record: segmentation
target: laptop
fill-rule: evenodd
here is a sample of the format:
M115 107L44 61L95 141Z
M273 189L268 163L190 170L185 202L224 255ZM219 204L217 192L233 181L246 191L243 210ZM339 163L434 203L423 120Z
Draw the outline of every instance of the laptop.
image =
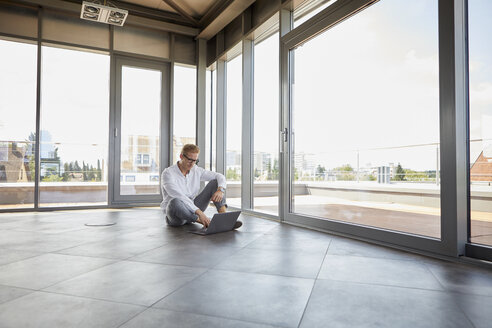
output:
M233 228L241 212L242 211L234 211L232 212L218 213L213 216L208 227L207 228L203 227L202 229L196 230L190 230L189 232L202 235L207 235L212 234L229 231L233 230Z

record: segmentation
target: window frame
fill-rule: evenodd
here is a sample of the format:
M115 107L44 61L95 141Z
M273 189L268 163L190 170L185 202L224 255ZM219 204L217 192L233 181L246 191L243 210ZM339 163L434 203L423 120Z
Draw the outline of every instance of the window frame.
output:
M293 61L292 50L328 29L376 2L375 0L340 0L319 13L300 26L281 36L281 76L283 76L282 95L282 108L283 124L281 128L288 130L288 138L283 143L282 168L282 220L294 225L307 226L317 229L328 230L358 238L375 240L382 243L451 256L464 255L467 236L467 207L468 191L460 186L466 186L466 147L465 142L467 99L466 83L461 78L466 75L464 46L465 42L465 6L463 2L456 6L453 2L439 1L438 7L439 63L440 136L441 180L441 240L432 238L353 224L325 220L308 216L290 213L291 178L292 130L292 116L291 93Z

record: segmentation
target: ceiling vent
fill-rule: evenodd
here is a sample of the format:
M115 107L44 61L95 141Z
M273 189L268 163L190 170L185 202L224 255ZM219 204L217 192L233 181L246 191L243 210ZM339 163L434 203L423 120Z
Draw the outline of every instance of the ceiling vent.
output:
M82 5L80 18L87 20L120 26L123 26L124 22L125 22L128 15L128 11L116 8L117 7L103 5L98 3L94 2L83 1ZM104 3L106 4L106 0Z

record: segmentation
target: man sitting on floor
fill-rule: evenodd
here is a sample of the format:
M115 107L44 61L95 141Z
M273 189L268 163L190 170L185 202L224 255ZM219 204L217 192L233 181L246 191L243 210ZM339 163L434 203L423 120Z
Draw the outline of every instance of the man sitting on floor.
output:
M203 213L212 200L219 213L224 213L227 208L225 194L226 180L222 174L206 170L200 167L196 166L200 150L198 146L191 144L187 144L182 147L180 157L180 161L164 170L161 176L161 187L163 198L161 206L166 215L166 222L172 226L180 226L189 223L196 222L201 223L205 228L209 225L210 219ZM200 184L201 181L210 181L200 193L199 194ZM234 229L238 228L242 225L242 221L237 221Z

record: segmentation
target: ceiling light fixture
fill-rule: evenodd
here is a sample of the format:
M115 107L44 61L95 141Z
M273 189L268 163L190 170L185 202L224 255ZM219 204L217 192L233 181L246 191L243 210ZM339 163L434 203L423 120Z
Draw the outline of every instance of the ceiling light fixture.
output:
M125 22L128 15L128 10L119 9L113 6L107 6L107 1L104 1L104 5L96 2L83 1L81 11L80 18L82 19L104 23L113 25L122 26Z

